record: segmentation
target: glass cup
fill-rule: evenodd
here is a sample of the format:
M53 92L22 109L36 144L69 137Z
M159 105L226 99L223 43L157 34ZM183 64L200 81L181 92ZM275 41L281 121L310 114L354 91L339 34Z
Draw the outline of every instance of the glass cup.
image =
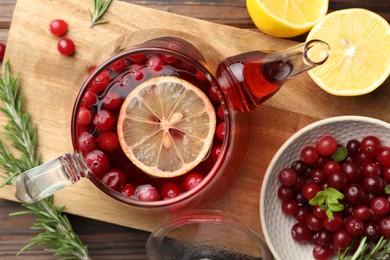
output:
M216 210L196 210L181 214L176 216L152 233L148 239L146 249L149 260L190 260L201 259L220 260L224 259L257 260L269 260L273 259L271 254L262 236L252 228L239 222L234 218L226 214Z
M16 197L22 202L33 202L51 195L55 192L78 181L81 177L86 177L107 195L120 201L134 206L150 208L164 208L173 211L192 209L218 197L227 189L240 173L240 168L245 159L251 136L251 126L250 113L243 113L256 107L276 92L281 84L298 74L325 62L330 49L326 43L315 40L295 46L282 52L269 53L257 51L226 58L204 41L194 36L170 30L145 30L121 37L101 51L91 66L92 68L81 85L81 89L75 102L71 123L72 140L74 151L19 175L16 180ZM107 135L116 137L116 122L123 99L138 85L156 76L171 76L178 77L195 85L209 97L217 115L217 129L221 124L224 131L223 137L215 136L207 155L194 169L182 176L171 178L161 178L151 177L135 166L126 156L120 146L116 146L100 140L107 140ZM166 183L175 184L178 195L167 197L162 195ZM197 173L196 185L186 185L187 179L193 173ZM112 122L98 128L97 124L105 119ZM220 149L217 156L211 156L216 148ZM103 133L110 132L103 138Z

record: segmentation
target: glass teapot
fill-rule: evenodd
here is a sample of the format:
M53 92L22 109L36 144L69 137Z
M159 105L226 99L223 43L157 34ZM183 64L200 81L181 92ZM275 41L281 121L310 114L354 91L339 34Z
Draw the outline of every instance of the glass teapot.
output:
M168 30L146 30L127 35L106 46L94 61L98 66L91 69L81 85L81 89L75 102L71 123L71 129L74 151L21 174L16 179L16 197L22 202L33 202L51 195L57 191L76 182L85 176L107 195L130 205L151 208L165 208L171 210L184 210L196 207L219 196L226 190L238 175L249 145L251 128L250 111L261 104L278 91L282 84L299 74L324 63L331 53L328 44L319 40L312 40L278 52L254 51L226 58L202 40L192 35ZM215 133L205 154L199 163L183 175L165 178L152 176L139 168L124 150L123 139L118 133L118 122L124 101L138 86L152 81L157 77L166 79L179 78L201 90L207 97L215 111ZM187 140L185 129L177 130L173 124L164 127L164 131L183 143ZM147 156L154 146L146 142L140 146L138 153ZM136 98L138 107L146 105L146 99ZM128 134L137 136L139 129L132 122L130 129L138 130ZM165 119L152 116L160 127ZM156 100L152 102L165 107L167 102ZM191 126L200 128L205 127L193 121ZM188 105L192 101L189 99L182 103ZM184 114L175 114L180 116L175 122L182 118Z

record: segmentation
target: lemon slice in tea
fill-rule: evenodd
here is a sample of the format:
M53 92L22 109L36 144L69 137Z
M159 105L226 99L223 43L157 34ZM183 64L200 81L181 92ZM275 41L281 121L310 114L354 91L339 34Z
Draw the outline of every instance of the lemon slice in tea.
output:
M163 76L150 79L137 86L126 98L121 108L118 120L118 135L121 147L129 159L139 168L150 175L163 178L179 176L189 171L201 162L208 152L212 143L216 125L216 116L214 108L209 99L201 90L192 84L180 78L169 76Z
M328 43L332 51L328 59L324 64L309 71L309 74L316 84L329 93L334 95L343 96L355 96L369 93L381 85L390 76L390 26L388 22L379 15L366 9L353 8L333 12L327 15L317 24L313 28L308 35L307 39L319 39Z

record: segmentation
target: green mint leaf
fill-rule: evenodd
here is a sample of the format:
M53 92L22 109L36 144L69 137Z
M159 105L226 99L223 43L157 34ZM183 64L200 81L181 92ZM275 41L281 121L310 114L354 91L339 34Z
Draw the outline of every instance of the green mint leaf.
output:
M335 212L339 212L343 210L344 209L344 205L340 204L329 204L328 206L331 211Z
M330 187L326 189L327 195L329 197L333 197L338 199L342 199L344 198L344 194L340 192L337 189Z
M324 203L325 201L325 196L324 191L321 191L317 192L316 196L309 201L309 204L313 206L318 205L320 205Z
M390 194L390 184L389 184L387 185L386 185L384 189L385 193L386 194Z
M328 210L327 208L325 212L327 216L327 217L332 220L333 220L333 214L332 209L331 211L328 207Z
M342 146L338 148L335 153L332 154L331 157L334 161L339 162L344 160L348 155L348 150L346 149L347 148Z

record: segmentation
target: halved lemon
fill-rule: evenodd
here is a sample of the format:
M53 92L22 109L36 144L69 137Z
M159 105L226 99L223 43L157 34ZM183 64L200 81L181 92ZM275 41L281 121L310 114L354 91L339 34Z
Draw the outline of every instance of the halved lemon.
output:
M307 39L319 39L328 43L332 51L327 61L322 65L310 71L309 74L316 84L326 91L334 95L345 96L354 96L369 93L381 85L388 77L390 73L390 27L387 21L377 14L368 10L353 8L333 12L324 17L309 33Z
M277 37L294 37L309 31L321 18L325 16L328 10L328 0L247 0L246 3L247 9L254 24L263 32L269 35Z
M199 164L206 155L211 147L216 125L216 116L214 108L209 99L201 90L192 84L180 78L169 76L162 76L153 78L144 82L138 86L127 96L122 105L118 119L117 131L121 147L129 159L140 169L152 176L165 178L179 176L189 171Z

